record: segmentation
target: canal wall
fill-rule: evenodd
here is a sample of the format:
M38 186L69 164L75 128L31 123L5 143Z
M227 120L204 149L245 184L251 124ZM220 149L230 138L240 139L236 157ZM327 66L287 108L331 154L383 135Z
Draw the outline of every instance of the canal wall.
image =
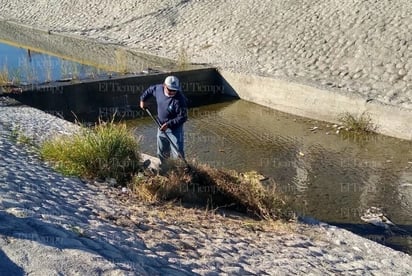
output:
M347 0L336 1L316 0L288 1L279 0L199 1L166 0L162 1L143 1L121 0L117 1L87 0L68 0L58 4L53 0L34 1L8 0L0 5L0 18L46 29L52 34L74 35L93 39L101 42L121 45L143 52L176 60L185 52L189 62L203 63L234 72L291 80L296 83L308 83L315 82L326 90L336 88L345 93L359 93L380 102L412 109L412 2L408 0L365 0L361 1Z
M344 94L330 90L326 90L312 86L290 82L283 80L246 74L236 73L224 70L219 70L222 76L226 87L225 92L237 97L246 100L284 112L313 119L326 121L339 124L338 119L342 114L347 113L358 116L366 112L370 117L373 124L377 127L376 131L382 134L403 139L412 140L412 110L379 102L354 94Z
M152 74L132 75L100 80L72 81L65 83L58 83L43 85L25 86L22 93L9 95L20 102L42 110L58 117L73 121L77 119L88 122L95 122L99 118L110 118L114 115L124 119L132 119L145 116L144 111L138 107L140 96L150 85L163 83L166 76L172 74L176 76L180 79L182 88L188 100L189 107L194 107L223 101L233 99L233 97L224 93L224 89L221 83L221 78L215 68L204 68L193 70L174 72L167 72ZM150 109L155 110L155 101L152 99L147 102Z

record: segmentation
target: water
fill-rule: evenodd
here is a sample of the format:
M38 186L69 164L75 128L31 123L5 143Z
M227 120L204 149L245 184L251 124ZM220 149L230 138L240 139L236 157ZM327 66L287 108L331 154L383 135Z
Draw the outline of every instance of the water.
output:
M311 216L323 221L343 227L397 249L412 253L412 143L380 135L371 136L355 139L336 134L336 129L332 125L286 114L240 100L234 102L211 105L189 110L189 121L185 124L186 150L187 159L197 159L212 166L221 167L243 171L255 170L274 179L279 191L288 194L295 209L302 215ZM136 135L142 135L142 151L155 155L156 128L150 118L141 118L127 123L135 129ZM364 222L360 218L369 207L380 207L391 221L402 229L391 233Z
M16 85L23 84L36 84L55 81L71 79L78 79L95 78L111 72L106 72L98 68L82 64L55 56L34 51L28 48L15 46L4 43L0 43L0 75L3 76L2 79Z

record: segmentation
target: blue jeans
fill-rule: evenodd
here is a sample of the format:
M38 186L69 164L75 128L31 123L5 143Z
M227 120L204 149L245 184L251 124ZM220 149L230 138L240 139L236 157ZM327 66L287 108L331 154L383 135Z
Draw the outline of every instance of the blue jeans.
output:
M171 157L175 159L179 158L178 153L173 145L172 146L166 136L167 135L177 148L184 159L184 136L183 125L172 130L168 128L165 132L158 130L157 137L157 154L162 164L167 159Z

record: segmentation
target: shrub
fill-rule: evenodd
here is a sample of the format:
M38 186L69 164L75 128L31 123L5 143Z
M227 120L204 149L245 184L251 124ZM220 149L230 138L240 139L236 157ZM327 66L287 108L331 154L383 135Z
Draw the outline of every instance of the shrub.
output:
M364 112L359 116L357 117L349 113L345 113L341 115L338 119L341 124L343 125L345 130L360 134L369 133L373 132L376 130L376 126L373 124L369 114Z
M125 124L119 124L100 122L94 128L88 129L84 129L79 133L72 136L61 136L44 143L41 147L41 154L44 159L50 161L55 165L56 169L66 174L82 176L88 178L96 178L103 179L114 178L118 183L122 185L126 184L139 169L139 146L138 142L131 132L127 129Z
M220 170L203 165L193 165L191 173L187 175L178 169L171 170L167 176L161 176L157 175L149 177L135 177L131 187L141 200L152 202L172 200L180 200L185 203L204 206L212 209L224 207L236 210L263 219L291 219L293 215L285 201L281 199L281 196L263 186L260 180L260 176L255 172L239 173L232 171Z

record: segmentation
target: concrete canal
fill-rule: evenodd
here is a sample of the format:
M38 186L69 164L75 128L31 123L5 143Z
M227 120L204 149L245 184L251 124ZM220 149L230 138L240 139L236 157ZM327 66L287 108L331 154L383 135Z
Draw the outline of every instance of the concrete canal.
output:
M290 115L241 100L231 102L209 105L191 109L186 127L186 149L187 159L196 159L211 166L244 171L255 170L273 179L279 191L289 195L292 203L300 215L315 217L320 220L343 227L397 249L412 253L412 142L378 135L355 139L336 134L337 128L330 124ZM155 127L149 118L140 118L128 122L129 126L135 129L136 135L142 136L142 150L155 156ZM386 216L398 227L389 231L366 222L361 219L373 207L380 208Z
M361 139L348 138L336 133L337 129L333 124L298 117L248 102L225 97L225 82L214 68L197 68L196 70L176 73L183 81L185 91L191 102L189 120L186 125L186 151L188 159L196 159L211 166L242 171L255 170L273 179L267 185L275 185L279 191L288 195L292 204L300 215L314 217L320 220L343 227L397 249L412 254L412 142L379 135L368 136ZM102 45L37 31L25 32L18 27L4 22L0 25L0 38L9 41L13 39L20 45L32 45L21 50L9 44L0 44L2 64L6 64L7 56L15 55L19 50L22 56L12 63L19 65L31 60L38 64L45 64L43 60L62 67L58 60L39 53L38 49L43 49L47 52L55 50L57 55L92 67L73 67L78 72L91 72L101 65L104 71L126 71L135 72L132 76L124 75L109 79L92 79L34 87L25 87L23 93L12 96L24 103L72 121L74 112L80 119L86 121L96 120L98 116L106 117L115 112L121 115L138 136L142 136L142 151L155 155L155 125L137 107L139 95L149 84L161 82L175 64L168 60L135 53L109 45ZM376 206L396 227L379 227L366 222L362 217ZM38 83L67 78L63 73L51 76L55 70L49 69L42 73L33 73L39 77ZM30 82L30 73L21 78L21 82Z

